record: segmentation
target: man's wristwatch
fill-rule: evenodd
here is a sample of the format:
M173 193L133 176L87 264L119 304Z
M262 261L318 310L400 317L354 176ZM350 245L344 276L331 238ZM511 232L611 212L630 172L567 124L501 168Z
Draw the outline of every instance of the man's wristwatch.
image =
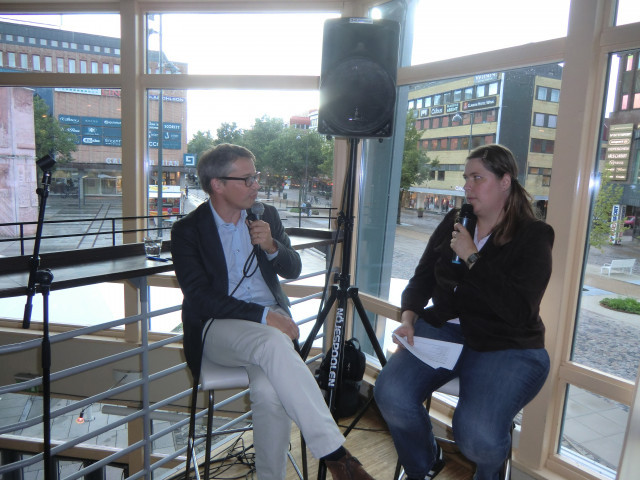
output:
M474 252L467 258L466 262L469 267L471 267L480 257L479 253L478 252Z

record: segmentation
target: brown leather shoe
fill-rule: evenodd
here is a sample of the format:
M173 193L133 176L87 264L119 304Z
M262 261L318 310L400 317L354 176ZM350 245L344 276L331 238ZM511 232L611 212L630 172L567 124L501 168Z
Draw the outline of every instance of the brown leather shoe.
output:
M346 455L339 460L335 461L324 461L333 478L333 480L374 480L364 469L361 463L347 451Z

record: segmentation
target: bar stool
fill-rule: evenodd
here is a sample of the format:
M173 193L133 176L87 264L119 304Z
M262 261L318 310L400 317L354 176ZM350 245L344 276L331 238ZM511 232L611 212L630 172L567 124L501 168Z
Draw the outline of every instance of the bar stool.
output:
M194 380L192 390L189 430L187 445L187 458L185 472L185 480L190 479L189 474L192 464L197 478L199 478L199 473L195 448L195 443L198 438L202 438L202 435L195 435L195 428L197 409L197 394L199 389L208 392L207 417L205 440L205 467L204 478L208 480L210 469L214 411L216 390L245 389L249 387L249 380L246 370L242 367L225 367L212 362L203 355L199 375L193 374ZM251 425L246 427L225 429L215 433L217 435L223 435L253 430Z
M249 387L249 379L245 367L227 367L217 364L202 356L199 376L195 375L192 390L192 397L188 440L187 445L187 458L185 472L185 480L189 480L189 475L192 463L196 478L200 479L195 448L195 441L203 435L195 435L195 426L197 410L197 394L199 389L208 392L207 419L205 439L205 455L204 478L209 479L212 439L212 435L225 435L253 430L252 426L236 428L229 428L213 432L213 422L216 390L245 389ZM287 452L288 457L299 478L304 478L291 453ZM243 416L249 416L252 412L248 412Z
M509 449L509 453L503 464L500 475L500 480L510 480L511 476L512 445L513 439L513 431L516 425L512 423L510 434L511 445ZM436 392L458 397L459 395L459 378L456 377L437 389ZM404 471L399 460L396 465L394 476L394 480L401 480L404 474ZM436 436L436 441L440 443L446 443L454 446L456 441L445 438ZM430 409L432 396L426 401L426 408L428 412Z

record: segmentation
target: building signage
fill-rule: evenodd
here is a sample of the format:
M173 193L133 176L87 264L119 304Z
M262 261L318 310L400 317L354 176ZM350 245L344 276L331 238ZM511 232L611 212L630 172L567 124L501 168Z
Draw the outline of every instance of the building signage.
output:
M122 145L122 141L121 137L113 137L105 136L104 138L103 136L104 145L106 146L121 147Z
M623 220L626 214L626 206L622 205L614 204L612 207L612 211L610 229L611 227L610 239L610 243L616 245L621 244L622 226Z
M180 167L179 160L164 160L163 158L163 163L162 161L163 166L176 167ZM149 159L149 165L156 166L157 166L157 160L153 159ZM163 192L166 187L167 186L163 186Z
M479 99L468 101L464 101L462 104L462 110L467 111L471 110L475 110L489 107L493 107L497 105L497 99L495 95L491 97L487 97Z
M184 154L183 156L183 160L184 166L189 166L194 167L196 164L196 155L194 154Z
M608 174L610 180L624 182L628 180L629 170L629 159L634 125L632 124L624 124L610 125L609 130L609 136L605 160L605 170Z
M64 115L59 115L59 122L65 124L74 124L78 125L82 122L80 121L81 117L76 116Z
M474 84L481 84L489 82L498 80L498 73L488 73L484 74L474 75Z
M430 109L430 115L439 115L444 113L444 107L442 106L435 106Z
M84 136L83 135L80 142L84 145L102 145L102 141L100 137Z
M95 95L100 96L102 93L102 89L86 88L55 88L54 91L59 92L71 93L78 94Z
M163 95L163 101L170 102L180 103L184 103L185 102L185 98L172 96ZM153 100L157 101L159 97L156 93L156 95L151 94L147 96L149 100Z
M101 94L102 96L106 96L121 97L121 90L117 89L101 89Z
M459 103L455 103L453 104L447 104L446 107L446 113L452 113L457 112L460 110L460 106Z
M85 88L55 88L54 91L59 92L78 94L93 95L100 96L117 97L121 97L121 91L118 89L107 89Z
M83 126L82 129L82 134L85 135L102 135L102 128L94 126Z
M76 136L75 143L79 145L94 146L122 147L122 140L121 119L70 115L58 115L58 121L66 131L72 133ZM163 122L163 136L162 149L182 150L182 124L173 122ZM158 149L160 143L158 122L148 122L148 147Z

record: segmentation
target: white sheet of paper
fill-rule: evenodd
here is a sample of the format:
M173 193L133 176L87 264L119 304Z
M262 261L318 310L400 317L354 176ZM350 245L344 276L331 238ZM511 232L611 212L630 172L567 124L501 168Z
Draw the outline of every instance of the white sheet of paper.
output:
M421 337L414 336L414 345L412 346L408 343L406 337L401 337L396 334L393 334L400 342L403 346L423 362L434 368L440 368L453 369L459 357L462 350L462 344L453 343Z

